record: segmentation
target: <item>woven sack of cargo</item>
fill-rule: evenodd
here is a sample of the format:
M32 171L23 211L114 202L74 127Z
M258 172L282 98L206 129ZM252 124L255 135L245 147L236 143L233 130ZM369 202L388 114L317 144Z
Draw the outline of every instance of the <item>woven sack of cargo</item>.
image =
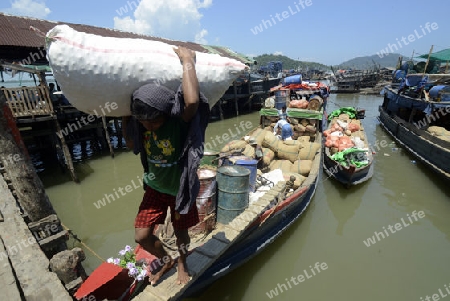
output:
M310 136L299 136L297 139L297 140L303 142L301 143L310 142Z
M276 169L279 169L284 172L291 172L291 167L292 169L293 163L289 160L273 160L269 166L270 171L272 171Z
M313 160L316 154L319 150L321 148L321 144L316 142L306 142L308 143L304 143L302 148L299 150L298 159L305 160Z
M254 158L255 156L255 148L252 146L248 144L245 147L245 148L242 153L243 153L243 155L247 157Z
M295 145L297 146L298 144L299 148L303 147L302 145L302 141L298 140L285 140L281 142L286 145Z
M276 153L277 153L279 147L279 143L281 143L281 142L278 137L277 137L271 132L267 131L265 135L265 137L262 144L263 147L269 148Z
M283 159L289 160L293 162L297 160L299 155L300 144L292 145L288 145L283 142L285 141L281 141L278 145L278 150L277 154L278 158Z
M222 147L221 152L223 153L235 150L241 150L243 151L246 147L248 145L246 141L242 140L233 140L229 142L224 146Z
M300 174L306 177L308 176L310 171L311 171L312 165L313 160L296 160L292 165L290 171L291 172Z
M183 68L177 55L173 50L175 46L163 42L143 39L105 37L76 31L67 25L57 25L46 34L46 47L48 59L55 78L70 103L79 110L90 114L97 115L107 102L114 103L113 110L103 110L105 115L115 117L126 116L130 115L130 100L133 92L142 85L149 83L159 84L176 91L181 83ZM211 108L220 99L233 82L248 66L236 60L215 54L196 52L196 70L201 92L207 97Z
M260 145L262 145L262 143L265 137L266 131L266 130L260 128L256 128L254 131L249 134L250 138L251 140L251 138L255 139L257 144Z
M307 178L298 173L288 172L283 172L283 177L286 182L289 181L291 176L295 176L294 185L293 189L297 189L302 183L302 182Z
M272 161L275 157L275 153L271 149L262 147L264 148L262 148L263 153L263 157L262 158L264 166L265 167L269 166Z
M436 126L429 126L427 130L429 132L435 136L450 136L450 131L447 131L444 127Z
M299 122L300 121L296 118L289 118L291 124L293 125L297 125Z
M309 103L307 109L317 111L319 111L322 106L323 102L323 100L320 96L316 95L312 97L311 97L309 101Z

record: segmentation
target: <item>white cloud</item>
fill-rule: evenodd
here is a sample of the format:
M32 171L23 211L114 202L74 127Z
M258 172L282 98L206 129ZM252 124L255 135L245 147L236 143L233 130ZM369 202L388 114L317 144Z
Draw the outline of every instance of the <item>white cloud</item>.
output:
M51 12L50 10L43 1L23 0L16 0L11 3L11 7L2 9L0 10L6 13L13 15L18 15L38 18L42 19L47 17Z
M207 44L206 36L208 32L201 27L201 21L202 15L198 10L207 8L212 5L212 0L149 0L141 0L139 1L132 1L124 2L124 5L116 10L118 16L114 17L114 27L117 29L175 40L190 41L203 44Z
M275 55L283 55L283 52L281 51L276 51L272 54Z

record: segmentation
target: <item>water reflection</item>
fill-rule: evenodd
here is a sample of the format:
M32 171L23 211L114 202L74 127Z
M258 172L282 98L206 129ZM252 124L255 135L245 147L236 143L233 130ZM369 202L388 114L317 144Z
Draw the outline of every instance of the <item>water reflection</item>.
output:
M362 183L361 185L357 185L348 189L344 187L341 183L335 181L331 178L325 178L324 180L330 181L334 188L324 192L330 192L331 196L327 194L326 202L328 203L329 210L330 209L338 223L336 230L336 234L341 236L343 235L344 227L347 222L352 219L361 204L363 197L365 192L370 185L366 182Z

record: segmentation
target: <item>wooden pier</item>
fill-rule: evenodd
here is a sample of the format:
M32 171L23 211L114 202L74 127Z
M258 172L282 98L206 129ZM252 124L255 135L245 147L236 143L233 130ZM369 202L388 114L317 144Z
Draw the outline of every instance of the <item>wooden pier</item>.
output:
M34 301L43 300L52 300L71 301L72 299L57 275L49 270L49 260L41 248L35 237L25 222L23 215L3 176L0 173L0 211L3 219L0 223L0 274L1 300L30 300Z
M119 148L122 144L121 131L118 127L118 119L104 116L94 116L94 122L83 123L79 120L86 120L86 117L91 117L68 104L54 104L55 95L62 95L50 92L46 79L47 66L35 66L34 68L15 64L8 64L2 63L0 67L22 72L26 72L39 80L39 85L8 88L2 87L0 93L4 97L22 137L25 142L38 145L38 149L45 149L50 151L63 167L69 171L73 181L78 183L79 179L75 171L70 146L88 140L92 140L101 145L101 149L108 149L112 158L114 155L114 151L109 134L110 122L117 132Z

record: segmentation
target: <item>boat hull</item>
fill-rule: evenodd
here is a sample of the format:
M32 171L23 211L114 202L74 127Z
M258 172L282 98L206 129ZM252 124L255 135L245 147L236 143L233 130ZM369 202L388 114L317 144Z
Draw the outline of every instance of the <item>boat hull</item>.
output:
M368 180L372 177L373 173L373 165L371 161L369 165L362 168L345 167L339 164L328 156L324 156L324 170L328 177L330 177L338 181L346 186L351 186L360 184Z
M388 134L417 159L422 162L432 170L447 180L450 180L450 143L439 139L431 135L427 132L418 128L413 124L409 123L398 117L389 115L383 106L379 106L379 120L382 127Z
M271 217L261 224L257 224L250 228L244 238L240 240L224 254L192 284L182 297L197 297L202 293L204 288L250 260L262 251L285 231L295 222L298 220L308 207L315 193L321 174L321 166L323 162L323 156L321 152L319 158L316 158L314 163L318 173L314 180L309 185L304 187L296 194L285 200L275 213ZM261 218L264 219L264 214Z

